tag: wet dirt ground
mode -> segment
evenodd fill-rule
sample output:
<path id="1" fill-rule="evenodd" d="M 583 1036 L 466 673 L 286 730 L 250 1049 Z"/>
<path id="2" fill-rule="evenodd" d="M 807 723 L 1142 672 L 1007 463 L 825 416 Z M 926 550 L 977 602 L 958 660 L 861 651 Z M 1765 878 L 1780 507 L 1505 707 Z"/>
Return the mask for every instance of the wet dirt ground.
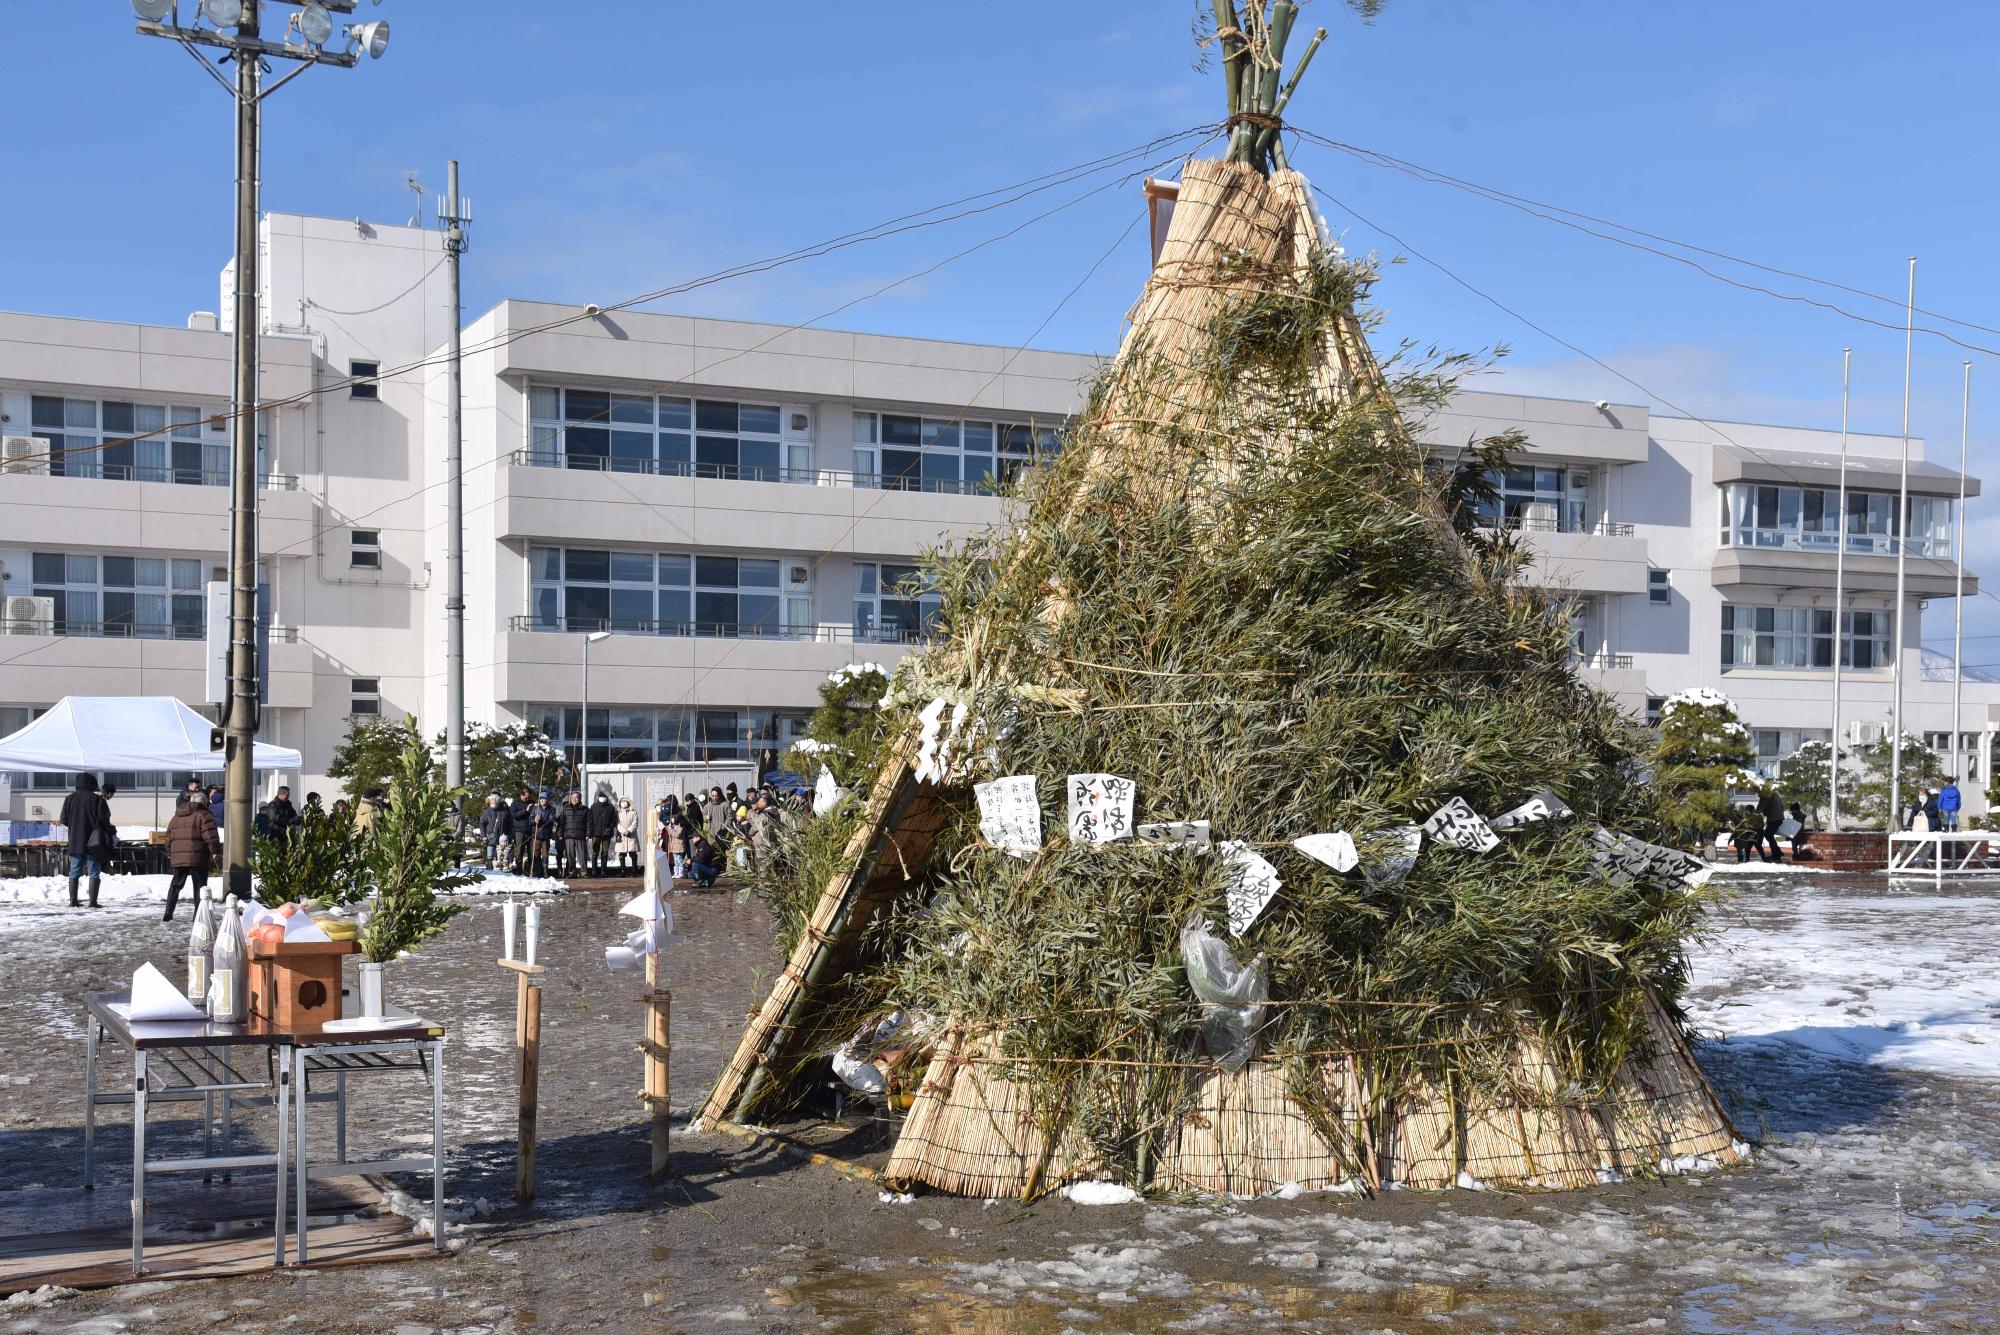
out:
<path id="1" fill-rule="evenodd" d="M 239 1331 L 541 1332 L 546 1331 L 1116 1332 L 1223 1331 L 1813 1332 L 1994 1330 L 2000 1291 L 2000 883 L 1889 891 L 1878 876 L 1738 880 L 1696 962 L 1695 1018 L 1712 1034 L 1699 1056 L 1758 1151 L 1749 1169 L 1561 1196 L 1476 1192 L 1089 1207 L 1053 1200 L 1030 1207 L 920 1194 L 908 1205 L 881 1202 L 876 1188 L 724 1136 L 677 1134 L 672 1182 L 648 1187 L 634 976 L 607 973 L 600 952 L 628 929 L 614 893 L 542 900 L 546 994 L 537 1204 L 513 1206 L 512 981 L 498 970 L 499 907 L 478 900 L 422 958 L 392 971 L 389 997 L 448 1026 L 449 1256 L 394 1266 L 136 1286 L 0 1307 L 0 1332 Z M 137 903 L 85 915 L 12 903 L 0 915 L 0 1193 L 73 1183 L 80 1163 L 81 992 L 122 980 L 145 958 L 177 978 L 186 933 Z M 699 1099 L 776 967 L 761 910 L 726 896 L 679 896 L 670 982 L 675 994 L 673 1101 Z M 424 1098 L 415 1082 L 355 1090 L 353 1142 L 362 1151 L 425 1137 Z M 108 1192 L 122 1192 L 130 1140 L 118 1115 L 100 1132 Z M 840 1145 L 857 1156 L 882 1148 L 882 1132 L 861 1124 Z M 428 1203 L 428 1180 L 414 1175 L 401 1185 Z M 186 1121 L 167 1124 L 167 1140 L 196 1134 Z"/>

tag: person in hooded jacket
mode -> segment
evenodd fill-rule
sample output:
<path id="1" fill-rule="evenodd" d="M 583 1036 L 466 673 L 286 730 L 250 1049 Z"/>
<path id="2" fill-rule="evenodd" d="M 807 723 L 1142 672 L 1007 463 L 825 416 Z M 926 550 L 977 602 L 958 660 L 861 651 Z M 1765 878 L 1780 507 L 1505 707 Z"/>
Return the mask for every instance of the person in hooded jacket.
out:
<path id="1" fill-rule="evenodd" d="M 179 804 L 166 829 L 166 850 L 173 872 L 168 891 L 163 921 L 173 921 L 178 899 L 185 884 L 197 897 L 208 881 L 210 872 L 222 853 L 219 834 L 203 794 L 195 791 Z"/>
<path id="2" fill-rule="evenodd" d="M 71 907 L 79 907 L 79 879 L 88 874 L 88 907 L 99 908 L 100 879 L 111 852 L 113 831 L 108 804 L 100 794 L 95 777 L 88 773 L 79 773 L 74 790 L 65 799 L 59 818 L 67 830 L 69 867 L 69 899 Z"/>
<path id="3" fill-rule="evenodd" d="M 595 799 L 589 806 L 588 834 L 591 872 L 600 877 L 608 874 L 612 841 L 618 829 L 619 812 L 607 791 L 600 789 Z"/>
<path id="4" fill-rule="evenodd" d="M 490 869 L 498 867 L 501 846 L 507 836 L 509 825 L 509 810 L 502 804 L 499 792 L 489 792 L 479 816 L 478 827 L 483 848 L 485 865 Z"/>
<path id="5" fill-rule="evenodd" d="M 620 800 L 617 815 L 615 851 L 620 872 L 628 870 L 636 872 L 640 869 L 639 854 L 639 814 L 629 797 Z"/>

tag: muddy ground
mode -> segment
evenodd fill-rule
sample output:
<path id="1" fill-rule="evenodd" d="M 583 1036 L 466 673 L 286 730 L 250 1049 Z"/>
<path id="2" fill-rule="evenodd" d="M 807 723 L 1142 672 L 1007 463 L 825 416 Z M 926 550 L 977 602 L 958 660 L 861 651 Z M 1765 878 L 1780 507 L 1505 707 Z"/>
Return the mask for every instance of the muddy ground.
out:
<path id="1" fill-rule="evenodd" d="M 529 1331 L 1148 1332 L 1206 1330 L 1811 1332 L 1993 1330 L 2000 1292 L 2000 1086 L 1982 1049 L 2000 1011 L 2000 885 L 1887 893 L 1879 878 L 1744 879 L 1697 963 L 1697 1017 L 1719 1033 L 1700 1057 L 1759 1150 L 1750 1169 L 1557 1197 L 1478 1192 L 1090 1207 L 1049 1200 L 1031 1208 L 921 1194 L 910 1204 L 883 1203 L 874 1187 L 720 1135 L 678 1135 L 671 1183 L 648 1187 L 634 977 L 605 971 L 600 949 L 625 931 L 616 894 L 544 899 L 545 1020 L 539 1202 L 524 1211 L 512 1206 L 512 984 L 497 970 L 498 906 L 478 901 L 422 959 L 391 974 L 390 997 L 449 1026 L 450 1256 L 429 1262 L 202 1282 L 154 1283 L 0 1308 L 0 1331 Z M 145 958 L 177 977 L 185 933 L 139 903 L 87 914 L 14 902 L 0 907 L 0 1194 L 74 1182 L 80 1159 L 81 992 L 125 978 Z M 726 896 L 681 897 L 672 970 L 676 1104 L 699 1099 L 775 967 L 761 910 Z M 356 1091 L 356 1149 L 425 1138 L 423 1095 L 414 1083 Z M 117 1116 L 101 1136 L 108 1191 L 122 1192 L 129 1139 Z M 856 1156 L 884 1149 L 884 1130 L 862 1122 L 839 1145 Z M 428 1203 L 427 1179 L 402 1182 Z"/>

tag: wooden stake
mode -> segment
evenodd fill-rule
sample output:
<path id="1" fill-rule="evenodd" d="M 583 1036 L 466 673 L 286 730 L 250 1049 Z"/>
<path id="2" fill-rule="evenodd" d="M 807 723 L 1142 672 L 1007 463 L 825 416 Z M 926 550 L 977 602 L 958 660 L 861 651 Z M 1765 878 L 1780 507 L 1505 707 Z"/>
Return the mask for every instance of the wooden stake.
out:
<path id="1" fill-rule="evenodd" d="M 517 975 L 517 1006 L 515 1036 L 517 1087 L 518 1092 L 516 1198 L 520 1204 L 534 1200 L 534 1176 L 538 1107 L 538 1088 L 542 990 L 540 978 L 543 967 L 505 959 L 496 962 Z"/>
<path id="2" fill-rule="evenodd" d="M 647 1006 L 646 1040 L 642 1049 L 645 1054 L 645 1100 L 651 1114 L 651 1180 L 657 1183 L 666 1177 L 669 1166 L 669 1094 L 671 993 L 660 989 L 660 964 L 657 953 L 648 955 L 646 964 Z"/>

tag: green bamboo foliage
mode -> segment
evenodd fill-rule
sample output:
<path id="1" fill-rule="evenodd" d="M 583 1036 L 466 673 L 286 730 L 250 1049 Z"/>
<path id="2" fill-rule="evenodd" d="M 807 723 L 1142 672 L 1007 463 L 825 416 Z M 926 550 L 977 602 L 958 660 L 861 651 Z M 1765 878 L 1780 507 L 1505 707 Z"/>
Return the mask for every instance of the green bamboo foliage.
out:
<path id="1" fill-rule="evenodd" d="M 361 888 L 374 895 L 374 907 L 361 932 L 360 944 L 367 961 L 379 963 L 391 960 L 444 930 L 465 905 L 439 902 L 438 895 L 479 879 L 458 870 L 462 849 L 453 826 L 454 809 L 463 792 L 446 786 L 436 772 L 431 755 L 411 723 L 392 778 L 389 804 L 364 834 L 358 866 Z"/>

